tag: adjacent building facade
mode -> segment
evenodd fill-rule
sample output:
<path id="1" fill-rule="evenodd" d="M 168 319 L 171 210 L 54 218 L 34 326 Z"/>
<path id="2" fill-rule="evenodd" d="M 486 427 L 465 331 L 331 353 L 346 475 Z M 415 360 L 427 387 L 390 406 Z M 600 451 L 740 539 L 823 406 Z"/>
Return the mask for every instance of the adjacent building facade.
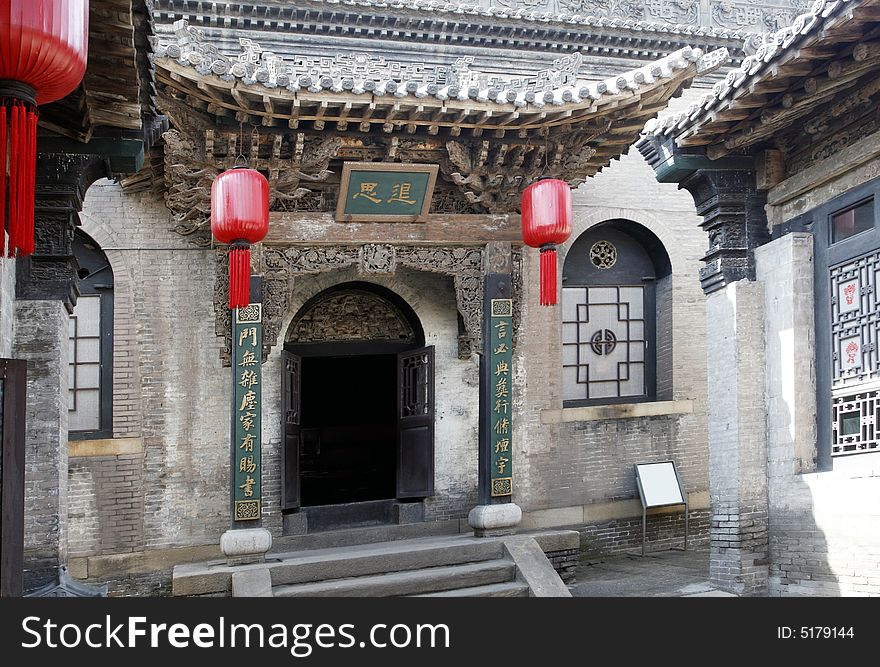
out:
<path id="1" fill-rule="evenodd" d="M 711 533 L 713 578 L 739 590 L 784 595 L 874 595 L 878 594 L 877 447 L 874 437 L 875 337 L 875 293 L 877 154 L 877 5 L 871 1 L 818 3 L 786 28 L 765 36 L 759 48 L 710 93 L 682 112 L 651 123 L 639 145 L 661 181 L 678 183 L 692 194 L 710 239 L 709 262 L 701 274 L 709 315 L 709 397 L 710 487 L 713 509 Z"/>

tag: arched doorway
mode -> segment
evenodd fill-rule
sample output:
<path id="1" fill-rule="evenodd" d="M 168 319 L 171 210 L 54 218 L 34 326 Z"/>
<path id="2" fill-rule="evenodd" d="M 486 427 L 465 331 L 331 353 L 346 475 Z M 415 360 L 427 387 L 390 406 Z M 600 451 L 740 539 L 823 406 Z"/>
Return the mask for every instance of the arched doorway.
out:
<path id="1" fill-rule="evenodd" d="M 282 502 L 284 511 L 306 511 L 310 530 L 389 521 L 394 502 L 419 500 L 433 494 L 433 347 L 425 347 L 422 326 L 412 307 L 392 291 L 370 283 L 352 282 L 333 287 L 312 298 L 298 311 L 285 334 L 283 393 L 285 476 Z"/>

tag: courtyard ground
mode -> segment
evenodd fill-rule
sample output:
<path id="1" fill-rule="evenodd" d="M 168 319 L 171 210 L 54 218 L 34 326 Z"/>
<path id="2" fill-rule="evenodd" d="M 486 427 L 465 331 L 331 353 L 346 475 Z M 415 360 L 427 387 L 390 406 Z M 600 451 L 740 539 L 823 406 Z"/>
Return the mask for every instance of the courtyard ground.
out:
<path id="1" fill-rule="evenodd" d="M 574 597 L 724 597 L 733 595 L 714 589 L 709 583 L 709 553 L 707 549 L 692 549 L 687 551 L 677 550 L 650 552 L 643 557 L 638 553 L 632 553 L 601 557 L 582 558 L 576 570 L 576 583 L 568 587 Z"/>

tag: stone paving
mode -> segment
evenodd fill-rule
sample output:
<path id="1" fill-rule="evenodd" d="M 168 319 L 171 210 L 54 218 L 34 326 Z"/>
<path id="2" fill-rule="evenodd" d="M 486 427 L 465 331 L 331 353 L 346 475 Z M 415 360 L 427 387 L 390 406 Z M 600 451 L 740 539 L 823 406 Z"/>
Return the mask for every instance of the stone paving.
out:
<path id="1" fill-rule="evenodd" d="M 594 557 L 582 558 L 576 569 L 576 583 L 568 587 L 574 597 L 735 597 L 731 594 L 716 590 L 709 583 L 709 551 L 704 549 L 679 550 L 650 552 L 643 557 L 639 553 L 622 554 L 604 557 Z"/>

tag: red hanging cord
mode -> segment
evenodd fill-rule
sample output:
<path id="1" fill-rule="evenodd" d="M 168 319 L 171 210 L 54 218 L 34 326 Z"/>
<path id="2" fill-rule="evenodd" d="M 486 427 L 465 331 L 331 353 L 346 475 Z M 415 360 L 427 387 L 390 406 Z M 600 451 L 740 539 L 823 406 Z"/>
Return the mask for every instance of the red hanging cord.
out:
<path id="1" fill-rule="evenodd" d="M 5 100 L 0 100 L 0 256 L 5 255 L 6 251 L 5 234 L 6 210 L 6 197 L 7 143 L 7 110 L 5 104 Z"/>

